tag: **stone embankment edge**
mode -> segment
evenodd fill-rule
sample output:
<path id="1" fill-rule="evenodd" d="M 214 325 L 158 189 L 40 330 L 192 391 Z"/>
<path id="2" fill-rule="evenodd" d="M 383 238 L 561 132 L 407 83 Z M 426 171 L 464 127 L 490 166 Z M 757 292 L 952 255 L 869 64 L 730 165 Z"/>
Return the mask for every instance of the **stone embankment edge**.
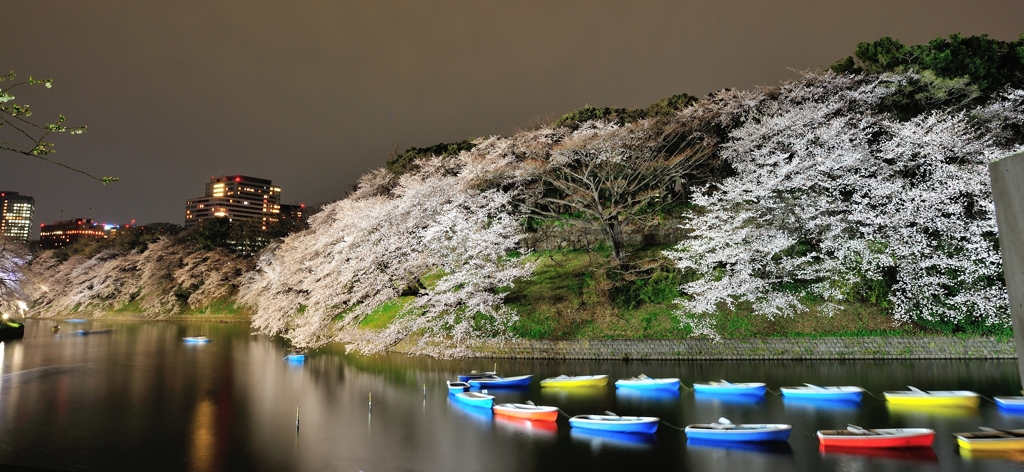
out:
<path id="1" fill-rule="evenodd" d="M 806 360 L 953 359 L 1017 359 L 1017 354 L 1012 339 L 984 337 L 845 337 L 841 338 L 774 338 L 713 340 L 703 339 L 663 340 L 518 340 L 476 346 L 473 357 L 505 359 L 597 360 L 604 359 L 641 360 Z M 393 351 L 408 352 L 400 343 Z"/>

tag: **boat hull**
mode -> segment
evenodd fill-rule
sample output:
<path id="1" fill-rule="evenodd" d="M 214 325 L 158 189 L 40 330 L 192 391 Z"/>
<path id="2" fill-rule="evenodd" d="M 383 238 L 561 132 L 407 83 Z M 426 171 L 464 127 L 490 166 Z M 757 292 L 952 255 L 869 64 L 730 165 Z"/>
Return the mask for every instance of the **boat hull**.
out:
<path id="1" fill-rule="evenodd" d="M 477 373 L 463 374 L 456 376 L 460 382 L 467 382 L 471 380 L 491 376 L 497 376 L 497 372 L 484 372 L 482 373 Z"/>
<path id="2" fill-rule="evenodd" d="M 451 382 L 447 382 L 449 393 L 460 393 L 468 391 L 470 389 L 470 385 L 465 382 Z"/>
<path id="3" fill-rule="evenodd" d="M 1024 451 L 1024 438 L 978 439 L 968 440 L 958 436 L 957 441 L 960 448 L 972 451 Z"/>
<path id="4" fill-rule="evenodd" d="M 548 421 L 552 422 L 557 420 L 558 414 L 557 408 L 551 407 L 537 407 L 537 409 L 529 408 L 518 408 L 506 405 L 496 405 L 492 408 L 495 414 L 501 416 L 524 419 L 534 421 Z"/>
<path id="5" fill-rule="evenodd" d="M 1024 396 L 1004 397 L 995 396 L 994 400 L 1000 409 L 1007 411 L 1020 412 L 1024 413 Z"/>
<path id="6" fill-rule="evenodd" d="M 631 433 L 650 434 L 656 432 L 660 419 L 651 417 L 647 418 L 639 418 L 635 420 L 621 420 L 613 421 L 595 420 L 578 417 L 574 417 L 569 420 L 571 428 L 620 433 Z"/>
<path id="7" fill-rule="evenodd" d="M 786 441 L 789 439 L 792 429 L 791 427 L 783 427 L 759 429 L 715 429 L 695 428 L 688 426 L 685 430 L 686 438 L 702 441 L 748 442 L 779 441 Z"/>
<path id="8" fill-rule="evenodd" d="M 529 386 L 533 375 L 525 375 L 521 376 L 495 379 L 478 378 L 480 379 L 472 379 L 468 381 L 469 385 L 473 387 L 489 388 L 514 387 Z"/>
<path id="9" fill-rule="evenodd" d="M 761 396 L 765 394 L 767 387 L 763 384 L 757 384 L 749 385 L 739 384 L 723 385 L 695 383 L 693 387 L 695 392 L 716 395 L 734 395 Z"/>
<path id="10" fill-rule="evenodd" d="M 933 430 L 912 432 L 902 434 L 884 435 L 834 435 L 824 434 L 821 430 L 817 434 L 821 447 L 860 448 L 892 448 L 925 447 L 932 446 L 935 434 Z"/>
<path id="11" fill-rule="evenodd" d="M 608 375 L 597 375 L 599 376 L 573 377 L 563 379 L 557 378 L 550 378 L 542 380 L 539 384 L 543 387 L 573 388 L 578 387 L 598 387 L 607 385 L 608 379 Z"/>
<path id="12" fill-rule="evenodd" d="M 639 390 L 664 390 L 669 389 L 674 390 L 678 390 L 680 386 L 680 380 L 677 378 L 668 378 L 664 379 L 647 379 L 643 380 L 623 379 L 617 380 L 615 383 L 616 388 L 621 388 Z"/>
<path id="13" fill-rule="evenodd" d="M 468 393 L 457 393 L 450 395 L 454 400 L 464 405 L 469 406 L 490 409 L 493 405 L 493 396 L 484 395 L 482 396 L 477 396 L 471 395 Z"/>
<path id="14" fill-rule="evenodd" d="M 978 407 L 980 403 L 980 397 L 976 395 L 972 396 L 946 396 L 924 395 L 920 396 L 908 395 L 892 395 L 887 392 L 884 395 L 888 403 L 897 406 L 920 407 Z"/>
<path id="15" fill-rule="evenodd" d="M 812 389 L 790 388 L 782 387 L 781 392 L 784 398 L 798 400 L 825 401 L 837 401 L 858 402 L 862 401 L 863 391 L 847 391 L 827 389 Z"/>

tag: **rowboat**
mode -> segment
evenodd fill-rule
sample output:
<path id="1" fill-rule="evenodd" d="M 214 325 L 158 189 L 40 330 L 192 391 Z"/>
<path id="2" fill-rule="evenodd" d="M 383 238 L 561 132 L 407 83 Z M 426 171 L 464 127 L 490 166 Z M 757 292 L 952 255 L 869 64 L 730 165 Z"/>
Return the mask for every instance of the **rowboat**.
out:
<path id="1" fill-rule="evenodd" d="M 494 396 L 478 392 L 462 392 L 451 394 L 451 396 L 459 402 L 465 404 L 465 405 L 490 409 L 493 405 Z"/>
<path id="2" fill-rule="evenodd" d="M 495 387 L 516 387 L 529 385 L 531 381 L 532 375 L 525 375 L 521 376 L 509 377 L 489 376 L 468 380 L 469 385 L 476 387 L 490 388 Z"/>
<path id="3" fill-rule="evenodd" d="M 615 383 L 616 388 L 625 388 L 642 390 L 659 389 L 657 390 L 666 389 L 678 390 L 680 383 L 680 379 L 676 378 L 653 378 L 641 373 L 638 377 L 622 379 L 617 380 Z"/>
<path id="4" fill-rule="evenodd" d="M 735 395 L 764 395 L 766 391 L 766 387 L 764 383 L 733 383 L 723 380 L 716 382 L 698 383 L 694 383 L 693 387 L 696 393 L 711 393 L 720 395 L 724 394 Z"/>
<path id="5" fill-rule="evenodd" d="M 467 374 L 461 374 L 457 376 L 459 381 L 463 382 L 467 382 L 470 380 L 485 377 L 495 377 L 498 375 L 496 371 L 496 364 L 495 366 L 495 370 L 486 372 L 478 372 L 474 370 Z"/>
<path id="6" fill-rule="evenodd" d="M 68 323 L 83 323 L 87 321 L 88 320 L 75 318 L 73 319 L 68 319 L 62 320 Z"/>
<path id="7" fill-rule="evenodd" d="M 1020 451 L 1024 450 L 1024 429 L 1012 430 L 1001 430 L 984 427 L 980 427 L 982 431 L 978 432 L 956 433 L 952 434 L 957 438 L 958 445 L 963 449 L 974 451 Z"/>
<path id="8" fill-rule="evenodd" d="M 606 375 L 574 376 L 559 375 L 561 376 L 545 379 L 540 382 L 541 387 L 560 387 L 564 388 L 571 387 L 591 387 L 606 386 L 609 377 Z"/>
<path id="9" fill-rule="evenodd" d="M 557 439 L 558 427 L 557 422 L 553 421 L 533 420 L 494 414 L 494 425 L 499 428 L 508 432 L 527 435 L 533 438 Z M 475 411 L 480 409 L 473 408 Z"/>
<path id="10" fill-rule="evenodd" d="M 300 363 L 304 362 L 305 358 L 305 354 L 301 352 L 291 352 L 282 359 L 289 362 Z"/>
<path id="11" fill-rule="evenodd" d="M 687 426 L 684 431 L 688 439 L 711 441 L 755 442 L 762 441 L 787 441 L 793 426 L 786 424 L 734 424 L 726 418 L 720 418 L 717 422 L 709 424 L 692 424 Z"/>
<path id="12" fill-rule="evenodd" d="M 466 382 L 457 382 L 447 381 L 448 389 L 450 393 L 459 393 L 468 391 L 470 388 L 470 384 Z"/>
<path id="13" fill-rule="evenodd" d="M 207 343 L 211 340 L 205 336 L 195 336 L 193 337 L 184 337 L 183 340 L 186 343 Z"/>
<path id="14" fill-rule="evenodd" d="M 916 406 L 969 407 L 977 407 L 980 402 L 980 396 L 976 392 L 970 391 L 924 391 L 909 385 L 909 391 L 890 391 L 884 392 L 884 396 L 888 402 L 894 405 Z"/>
<path id="15" fill-rule="evenodd" d="M 846 447 L 881 448 L 930 447 L 935 435 L 935 430 L 924 428 L 869 429 L 865 429 L 854 425 L 848 425 L 847 430 L 819 430 L 817 434 L 821 447 Z"/>
<path id="16" fill-rule="evenodd" d="M 832 401 L 852 401 L 857 402 L 861 401 L 864 390 L 860 387 L 852 386 L 829 386 L 825 387 L 809 384 L 805 384 L 805 386 L 783 387 L 780 389 L 783 396 L 787 398 L 796 399 L 821 400 Z"/>
<path id="17" fill-rule="evenodd" d="M 549 406 L 537 406 L 531 402 L 526 404 L 510 403 L 496 405 L 492 408 L 496 415 L 511 417 L 537 421 L 556 421 L 558 414 L 558 408 Z"/>
<path id="18" fill-rule="evenodd" d="M 656 432 L 660 419 L 655 417 L 619 416 L 609 412 L 604 415 L 579 415 L 569 419 L 570 427 L 575 428 L 604 431 L 622 433 L 643 433 L 648 434 Z"/>
<path id="19" fill-rule="evenodd" d="M 997 396 L 993 399 L 1000 409 L 1012 412 L 1024 412 L 1024 396 Z"/>

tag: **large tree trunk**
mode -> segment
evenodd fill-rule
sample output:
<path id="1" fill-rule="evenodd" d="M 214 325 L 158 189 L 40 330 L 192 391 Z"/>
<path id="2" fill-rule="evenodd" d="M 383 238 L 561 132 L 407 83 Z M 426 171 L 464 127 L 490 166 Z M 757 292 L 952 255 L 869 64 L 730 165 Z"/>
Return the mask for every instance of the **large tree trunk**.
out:
<path id="1" fill-rule="evenodd" d="M 622 233 L 622 223 L 616 219 L 605 221 L 605 228 L 612 242 L 614 257 L 617 263 L 622 263 L 625 252 L 625 242 Z"/>

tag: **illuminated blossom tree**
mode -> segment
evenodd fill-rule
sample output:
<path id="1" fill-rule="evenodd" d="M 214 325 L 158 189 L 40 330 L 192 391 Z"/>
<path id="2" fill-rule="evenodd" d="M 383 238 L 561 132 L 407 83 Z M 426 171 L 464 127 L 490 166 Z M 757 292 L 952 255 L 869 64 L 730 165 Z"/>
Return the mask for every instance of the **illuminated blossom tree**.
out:
<path id="1" fill-rule="evenodd" d="M 807 309 L 800 299 L 808 295 L 825 301 L 825 313 L 839 308 L 840 302 L 883 294 L 878 302 L 889 306 L 896 320 L 965 326 L 973 324 L 1006 326 L 1009 322 L 987 165 L 992 160 L 1010 152 L 1013 140 L 1000 138 L 1008 129 L 1021 127 L 1022 91 L 1010 91 L 985 108 L 961 111 L 933 111 L 903 121 L 875 112 L 875 106 L 915 75 L 854 75 L 807 75 L 737 109 L 746 123 L 734 130 L 722 150 L 722 156 L 736 174 L 703 190 L 694 199 L 700 210 L 690 214 L 693 236 L 666 253 L 681 269 L 693 271 L 699 278 L 682 286 L 681 315 L 699 334 L 716 335 L 707 314 L 746 301 L 755 313 L 774 318 Z"/>

